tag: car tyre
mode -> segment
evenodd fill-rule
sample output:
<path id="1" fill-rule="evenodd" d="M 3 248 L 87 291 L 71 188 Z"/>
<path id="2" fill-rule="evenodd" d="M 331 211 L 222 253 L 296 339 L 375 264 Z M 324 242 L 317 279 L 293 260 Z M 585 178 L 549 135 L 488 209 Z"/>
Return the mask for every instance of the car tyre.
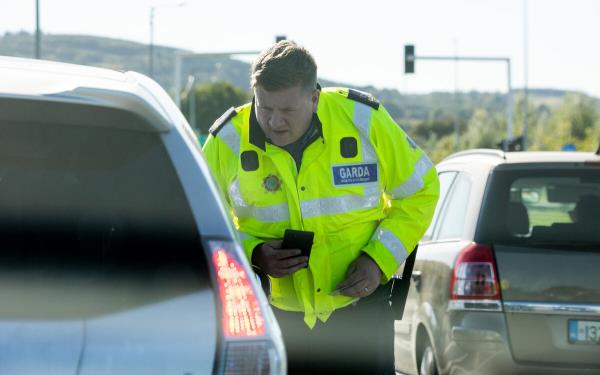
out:
<path id="1" fill-rule="evenodd" d="M 419 375 L 438 375 L 437 365 L 433 348 L 428 339 L 424 347 L 420 361 L 419 371 Z"/>

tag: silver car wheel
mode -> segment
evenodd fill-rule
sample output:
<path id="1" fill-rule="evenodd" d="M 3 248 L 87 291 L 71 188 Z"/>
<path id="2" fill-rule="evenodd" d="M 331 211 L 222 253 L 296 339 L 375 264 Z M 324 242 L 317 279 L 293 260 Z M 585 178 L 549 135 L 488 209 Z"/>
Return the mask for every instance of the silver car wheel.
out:
<path id="1" fill-rule="evenodd" d="M 428 342 L 425 348 L 421 359 L 419 371 L 419 375 L 437 375 L 437 368 L 434 353 L 430 343 Z"/>

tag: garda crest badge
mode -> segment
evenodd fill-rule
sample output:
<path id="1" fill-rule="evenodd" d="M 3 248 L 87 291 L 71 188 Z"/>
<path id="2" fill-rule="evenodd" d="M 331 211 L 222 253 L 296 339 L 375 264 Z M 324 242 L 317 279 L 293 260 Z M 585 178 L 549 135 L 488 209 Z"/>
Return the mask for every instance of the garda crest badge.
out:
<path id="1" fill-rule="evenodd" d="M 281 181 L 278 176 L 271 174 L 269 175 L 263 179 L 263 187 L 269 192 L 276 192 L 281 189 Z"/>
<path id="2" fill-rule="evenodd" d="M 335 186 L 350 185 L 369 183 L 378 181 L 378 172 L 377 163 L 365 163 L 361 164 L 343 165 L 332 166 L 333 181 Z"/>

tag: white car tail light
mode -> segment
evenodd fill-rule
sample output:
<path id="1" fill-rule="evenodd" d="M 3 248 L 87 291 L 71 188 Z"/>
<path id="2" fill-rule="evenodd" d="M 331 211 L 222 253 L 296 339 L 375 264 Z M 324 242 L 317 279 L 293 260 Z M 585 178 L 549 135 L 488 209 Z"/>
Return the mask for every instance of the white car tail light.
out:
<path id="1" fill-rule="evenodd" d="M 501 303 L 500 288 L 496 268 L 497 270 L 493 249 L 490 245 L 471 243 L 462 250 L 458 256 L 453 270 L 450 282 L 450 295 L 449 308 L 453 310 L 490 310 L 497 311 L 501 310 Z"/>
<path id="2" fill-rule="evenodd" d="M 276 348 L 277 344 L 267 330 L 265 320 L 268 307 L 260 302 L 248 269 L 239 259 L 237 254 L 242 253 L 234 251 L 235 243 L 228 241 L 208 241 L 215 272 L 215 278 L 221 309 L 221 321 L 222 343 L 220 351 L 217 355 L 218 373 L 230 375 L 237 374 L 281 374 L 285 372 L 285 355 L 282 347 Z"/>

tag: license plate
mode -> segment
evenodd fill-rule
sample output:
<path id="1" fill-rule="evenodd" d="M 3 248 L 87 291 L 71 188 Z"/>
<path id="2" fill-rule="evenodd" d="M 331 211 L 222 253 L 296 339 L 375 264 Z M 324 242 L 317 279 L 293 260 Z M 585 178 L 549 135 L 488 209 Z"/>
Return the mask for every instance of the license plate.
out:
<path id="1" fill-rule="evenodd" d="M 569 336 L 569 342 L 573 344 L 591 344 L 600 345 L 600 321 L 591 321 L 573 320 L 569 320 L 568 324 Z"/>

